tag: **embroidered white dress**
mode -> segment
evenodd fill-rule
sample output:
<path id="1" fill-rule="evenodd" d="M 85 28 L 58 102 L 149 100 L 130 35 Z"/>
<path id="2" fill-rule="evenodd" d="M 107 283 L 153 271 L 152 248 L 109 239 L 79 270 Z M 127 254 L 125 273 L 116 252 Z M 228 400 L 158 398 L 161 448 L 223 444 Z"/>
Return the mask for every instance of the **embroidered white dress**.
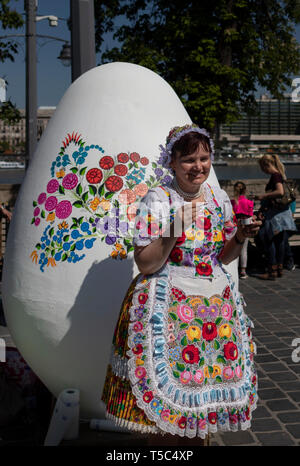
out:
<path id="1" fill-rule="evenodd" d="M 218 187 L 212 187 L 205 183 L 204 188 L 205 199 L 196 222 L 188 228 L 178 240 L 165 265 L 153 275 L 139 276 L 131 291 L 130 299 L 123 302 L 128 305 L 126 353 L 122 355 L 116 346 L 119 340 L 115 336 L 111 371 L 106 383 L 114 381 L 115 387 L 120 377 L 128 381 L 136 410 L 145 416 L 130 416 L 128 402 L 122 400 L 124 406 L 117 410 L 113 408 L 113 389 L 102 398 L 107 404 L 108 416 L 120 424 L 135 430 L 163 433 L 167 432 L 181 436 L 205 438 L 209 431 L 246 429 L 250 427 L 252 412 L 256 408 L 257 396 L 257 381 L 253 359 L 255 348 L 251 334 L 252 323 L 243 311 L 244 302 L 230 275 L 219 260 L 225 241 L 232 237 L 236 230 L 231 203 L 226 193 Z M 169 186 L 159 187 L 149 191 L 140 207 L 135 244 L 145 246 L 166 232 L 167 221 L 185 201 Z M 123 311 L 123 338 L 125 315 Z M 126 391 L 123 385 L 123 400 Z M 117 327 L 120 331 L 120 320 Z"/>

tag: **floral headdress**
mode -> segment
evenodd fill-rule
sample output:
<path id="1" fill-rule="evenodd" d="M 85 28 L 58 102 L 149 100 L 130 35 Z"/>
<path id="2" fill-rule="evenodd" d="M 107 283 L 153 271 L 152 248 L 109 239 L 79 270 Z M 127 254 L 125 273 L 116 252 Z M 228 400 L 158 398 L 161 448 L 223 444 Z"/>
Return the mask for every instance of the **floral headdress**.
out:
<path id="1" fill-rule="evenodd" d="M 159 146 L 161 150 L 160 155 L 160 159 L 164 158 L 163 159 L 163 167 L 170 169 L 170 165 L 169 164 L 171 160 L 171 155 L 172 149 L 176 141 L 186 134 L 190 132 L 197 132 L 206 136 L 209 138 L 209 143 L 211 151 L 211 158 L 213 161 L 214 155 L 214 145 L 212 140 L 208 132 L 203 128 L 199 128 L 196 124 L 192 123 L 193 124 L 187 124 L 181 127 L 177 126 L 173 127 L 170 131 L 166 139 L 166 146 L 161 145 Z"/>

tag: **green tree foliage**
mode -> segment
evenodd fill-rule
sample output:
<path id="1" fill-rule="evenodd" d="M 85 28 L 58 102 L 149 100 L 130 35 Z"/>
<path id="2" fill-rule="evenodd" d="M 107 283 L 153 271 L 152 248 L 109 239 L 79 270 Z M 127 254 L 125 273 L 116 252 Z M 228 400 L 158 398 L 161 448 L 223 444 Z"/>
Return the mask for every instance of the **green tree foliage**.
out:
<path id="1" fill-rule="evenodd" d="M 3 30 L 11 29 L 15 29 L 21 27 L 24 23 L 24 21 L 21 14 L 14 10 L 9 7 L 10 0 L 0 0 L 0 23 Z M 18 44 L 14 40 L 0 39 L 0 62 L 4 62 L 4 60 L 9 59 L 14 62 L 14 54 L 16 54 L 18 50 Z"/>
<path id="2" fill-rule="evenodd" d="M 22 16 L 16 11 L 10 8 L 9 0 L 0 0 L 0 23 L 3 30 L 11 29 L 15 29 L 21 27 L 24 23 Z M 17 108 L 13 105 L 11 101 L 8 101 L 0 104 L 0 120 L 4 120 L 8 124 L 16 122 L 20 120 L 20 114 Z M 0 62 L 3 62 L 7 59 L 14 61 L 14 56 L 18 51 L 18 44 L 14 40 L 0 39 Z"/>
<path id="3" fill-rule="evenodd" d="M 280 98 L 291 84 L 291 77 L 300 70 L 300 52 L 294 36 L 296 23 L 300 20 L 300 1 L 252 0 L 166 0 L 116 0 L 113 12 L 126 18 L 126 24 L 116 28 L 115 37 L 121 45 L 103 54 L 102 58 L 103 62 L 124 61 L 135 63 L 150 68 L 168 81 L 182 101 L 193 120 L 199 124 L 214 130 L 216 123 L 229 123 L 237 119 L 242 111 L 254 114 L 256 107 L 254 93 L 260 85 L 276 98 Z M 100 21 L 96 16 L 96 25 Z"/>

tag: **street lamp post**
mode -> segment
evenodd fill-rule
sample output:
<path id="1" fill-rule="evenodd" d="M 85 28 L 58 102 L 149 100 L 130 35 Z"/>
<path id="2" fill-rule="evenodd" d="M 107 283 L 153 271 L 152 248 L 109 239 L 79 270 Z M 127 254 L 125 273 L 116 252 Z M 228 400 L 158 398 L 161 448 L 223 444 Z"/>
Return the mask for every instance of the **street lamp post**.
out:
<path id="1" fill-rule="evenodd" d="M 72 82 L 76 80 L 83 73 L 96 66 L 95 42 L 94 9 L 94 0 L 70 0 L 71 26 L 71 37 L 72 59 Z"/>
<path id="2" fill-rule="evenodd" d="M 36 19 L 37 1 L 35 0 L 24 0 L 24 8 L 26 12 L 26 167 L 28 166 L 36 147 L 37 141 L 37 83 L 36 60 L 36 24 L 35 17 Z"/>

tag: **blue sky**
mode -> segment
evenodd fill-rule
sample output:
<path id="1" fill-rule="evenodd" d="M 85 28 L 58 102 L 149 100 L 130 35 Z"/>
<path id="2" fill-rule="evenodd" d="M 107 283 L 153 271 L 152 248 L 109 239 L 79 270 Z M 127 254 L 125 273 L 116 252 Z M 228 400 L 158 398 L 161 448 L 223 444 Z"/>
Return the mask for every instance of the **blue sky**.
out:
<path id="1" fill-rule="evenodd" d="M 71 67 L 64 67 L 57 58 L 59 56 L 63 43 L 58 41 L 39 38 L 37 41 L 37 60 L 38 106 L 56 106 L 71 83 Z M 25 108 L 25 38 L 20 37 L 16 39 L 20 45 L 19 52 L 15 58 L 15 62 L 6 61 L 0 64 L 0 76 L 8 82 L 7 95 L 18 108 Z M 50 27 L 48 20 L 44 20 L 37 22 L 37 34 L 49 35 L 70 41 L 70 32 L 67 25 L 66 20 L 69 16 L 70 0 L 38 0 L 37 15 L 54 15 L 65 19 L 59 19 L 58 27 Z M 24 13 L 24 0 L 13 0 L 9 3 L 20 13 Z M 20 34 L 25 33 L 25 25 L 23 29 L 15 30 L 4 30 L 0 27 L 0 36 L 15 33 Z M 110 46 L 112 43 L 111 35 L 107 35 L 103 45 L 103 49 Z M 300 44 L 300 26 L 298 26 L 296 32 L 296 38 Z M 100 63 L 100 54 L 97 54 L 96 63 Z"/>

